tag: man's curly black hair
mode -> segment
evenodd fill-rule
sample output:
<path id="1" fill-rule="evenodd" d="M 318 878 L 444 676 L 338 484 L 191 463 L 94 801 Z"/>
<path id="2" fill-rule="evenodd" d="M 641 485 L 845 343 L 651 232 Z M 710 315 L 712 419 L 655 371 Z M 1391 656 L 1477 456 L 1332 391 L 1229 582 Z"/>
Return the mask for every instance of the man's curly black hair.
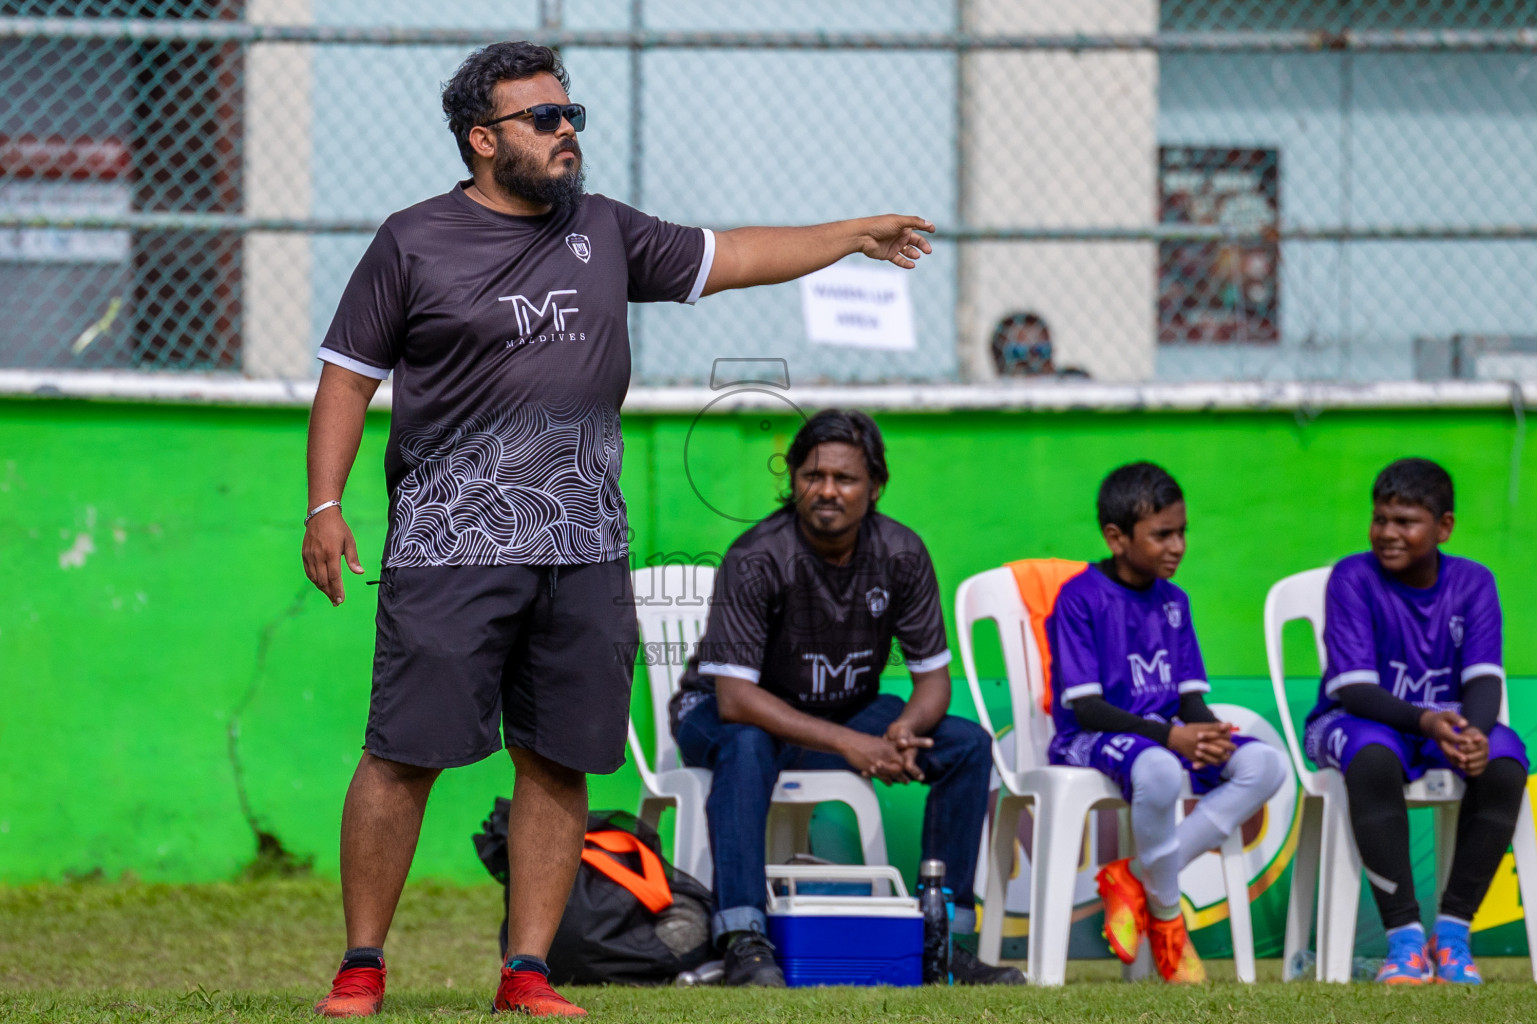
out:
<path id="1" fill-rule="evenodd" d="M 786 506 L 795 505 L 794 481 L 795 475 L 818 445 L 832 442 L 848 444 L 861 449 L 872 484 L 883 488 L 889 480 L 884 441 L 878 427 L 870 416 L 861 411 L 831 408 L 819 411 L 805 422 L 792 440 L 785 457 L 789 476 L 789 490 L 782 497 Z M 876 502 L 872 500 L 870 506 L 873 511 Z"/>
<path id="2" fill-rule="evenodd" d="M 442 105 L 449 129 L 453 133 L 465 165 L 473 172 L 475 155 L 468 141 L 470 130 L 493 117 L 496 112 L 494 90 L 499 81 L 527 79 L 541 73 L 549 73 L 557 79 L 563 88 L 569 89 L 569 76 L 557 52 L 551 48 L 524 41 L 506 41 L 492 44 L 471 53 L 442 87 Z"/>

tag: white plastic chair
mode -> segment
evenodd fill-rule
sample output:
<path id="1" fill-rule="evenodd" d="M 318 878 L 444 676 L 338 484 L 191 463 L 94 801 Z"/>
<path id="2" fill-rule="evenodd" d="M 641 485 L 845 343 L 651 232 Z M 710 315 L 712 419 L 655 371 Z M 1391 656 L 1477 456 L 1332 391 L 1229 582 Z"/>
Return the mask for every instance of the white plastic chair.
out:
<path id="1" fill-rule="evenodd" d="M 675 807 L 674 863 L 705 885 L 712 885 L 713 873 L 705 804 L 710 792 L 711 774 L 707 769 L 682 766 L 669 725 L 668 707 L 691 653 L 704 633 L 715 574 L 714 567 L 673 564 L 636 569 L 632 575 L 642 646 L 639 656 L 646 666 L 654 725 L 655 759 L 649 762 L 631 720 L 627 740 L 643 786 L 637 816 L 656 828 L 666 807 Z M 768 858 L 778 862 L 809 848 L 809 824 L 816 804 L 828 802 L 845 802 L 855 814 L 866 865 L 886 865 L 887 853 L 879 805 L 872 784 L 849 771 L 788 771 L 780 773 L 774 790 L 768 822 Z"/>
<path id="2" fill-rule="evenodd" d="M 1286 696 L 1282 631 L 1286 623 L 1302 618 L 1312 626 L 1320 670 L 1326 663 L 1323 635 L 1326 586 L 1332 570 L 1325 566 L 1283 578 L 1269 589 L 1264 612 L 1266 649 L 1273 690 L 1288 749 L 1302 789 L 1302 823 L 1293 864 L 1283 954 L 1289 981 L 1294 954 L 1306 948 L 1315 919 L 1314 888 L 1318 926 L 1315 975 L 1321 982 L 1350 982 L 1363 866 L 1351 826 L 1343 774 L 1333 769 L 1314 769 L 1306 761 Z M 1436 899 L 1445 888 L 1455 842 L 1457 820 L 1465 784 L 1450 770 L 1432 770 L 1404 788 L 1407 806 L 1435 809 Z M 1537 836 L 1529 793 L 1524 794 L 1512 842 L 1534 980 L 1537 976 Z M 1508 703 L 1503 695 L 1499 721 L 1508 724 Z"/>
<path id="3" fill-rule="evenodd" d="M 1126 807 L 1121 793 L 1108 777 L 1093 769 L 1049 764 L 1047 750 L 1054 731 L 1051 716 L 1040 707 L 1045 688 L 1043 667 L 1029 619 L 1010 568 L 1004 567 L 977 574 L 961 583 L 956 600 L 956 624 L 963 666 L 981 725 L 997 737 L 980 689 L 973 646 L 973 626 L 983 619 L 997 622 L 1013 714 L 1013 767 L 995 738 L 992 757 L 1002 784 L 986 850 L 986 885 L 979 957 L 995 965 L 1000 958 L 1006 894 L 1020 812 L 1030 805 L 1033 812 L 1030 919 L 1027 947 L 1027 976 L 1033 985 L 1060 985 L 1064 983 L 1080 847 L 1089 813 L 1098 807 Z M 1241 832 L 1236 830 L 1221 846 L 1221 860 L 1228 903 L 1236 972 L 1240 982 L 1253 983 L 1255 973 L 1248 887 Z M 1183 799 L 1193 798 L 1187 778 Z M 1121 828 L 1121 835 L 1129 838 L 1130 828 Z"/>

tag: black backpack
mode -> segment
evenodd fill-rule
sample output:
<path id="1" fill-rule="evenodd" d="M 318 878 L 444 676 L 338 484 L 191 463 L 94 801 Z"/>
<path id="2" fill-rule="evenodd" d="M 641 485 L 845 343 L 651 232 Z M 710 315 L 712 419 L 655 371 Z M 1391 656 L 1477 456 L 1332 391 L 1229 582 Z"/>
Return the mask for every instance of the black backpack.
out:
<path id="1" fill-rule="evenodd" d="M 547 957 L 552 984 L 663 984 L 715 957 L 710 936 L 710 919 L 715 907 L 712 893 L 697 880 L 664 861 L 657 832 L 630 813 L 619 811 L 590 812 L 581 868 Z M 503 884 L 504 894 L 500 942 L 504 960 L 507 954 L 506 896 L 508 884 L 507 834 L 510 801 L 497 797 L 492 813 L 473 838 L 477 853 L 491 875 Z"/>

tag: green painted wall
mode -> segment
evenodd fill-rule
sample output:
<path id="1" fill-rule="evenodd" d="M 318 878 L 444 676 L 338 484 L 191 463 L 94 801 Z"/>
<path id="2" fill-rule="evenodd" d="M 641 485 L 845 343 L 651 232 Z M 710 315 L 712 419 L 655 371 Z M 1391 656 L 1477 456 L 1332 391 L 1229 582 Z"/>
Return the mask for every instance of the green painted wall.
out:
<path id="1" fill-rule="evenodd" d="M 0 882 L 16 882 L 96 871 L 169 880 L 208 880 L 236 874 L 256 852 L 241 793 L 258 825 L 324 873 L 335 873 L 339 805 L 358 753 L 367 705 L 375 591 L 352 580 L 346 605 L 335 610 L 305 582 L 300 566 L 305 412 L 43 401 L 0 400 Z M 1182 480 L 1191 506 L 1191 550 L 1182 574 L 1214 677 L 1255 677 L 1265 672 L 1259 617 L 1266 586 L 1280 575 L 1325 563 L 1364 545 L 1371 475 L 1394 456 L 1420 453 L 1446 462 L 1459 482 L 1459 527 L 1450 549 L 1488 562 L 1500 577 L 1507 613 L 1507 660 L 1513 674 L 1537 675 L 1537 545 L 1537 450 L 1526 449 L 1508 412 L 1448 411 L 1403 413 L 1101 414 L 891 414 L 878 417 L 887 435 L 893 481 L 881 507 L 925 536 L 947 594 L 966 576 L 1019 556 L 1097 556 L 1092 504 L 1096 483 L 1110 467 L 1138 457 L 1160 460 Z M 743 526 L 706 509 L 688 479 L 716 506 L 739 516 L 769 509 L 778 485 L 767 464 L 797 421 L 754 414 L 693 420 L 686 416 L 628 416 L 625 482 L 639 556 L 722 551 Z M 444 776 L 430 806 L 415 874 L 472 881 L 483 877 L 468 840 L 496 794 L 510 791 L 511 769 L 500 756 Z M 385 525 L 381 461 L 388 420 L 372 416 L 346 505 L 374 579 Z M 893 859 L 912 870 L 922 793 L 914 789 L 884 792 Z M 632 774 L 592 780 L 595 806 L 633 807 Z M 961 685 L 955 710 L 972 713 Z"/>

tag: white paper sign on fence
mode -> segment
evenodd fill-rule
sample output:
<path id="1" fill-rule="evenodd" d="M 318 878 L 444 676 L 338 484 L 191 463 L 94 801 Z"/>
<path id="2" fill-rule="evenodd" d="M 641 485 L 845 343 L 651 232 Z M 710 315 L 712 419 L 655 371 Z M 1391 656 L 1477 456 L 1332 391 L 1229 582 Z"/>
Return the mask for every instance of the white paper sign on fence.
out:
<path id="1" fill-rule="evenodd" d="M 0 181 L 0 212 L 39 217 L 79 217 L 127 215 L 131 209 L 131 187 L 123 181 L 24 180 Z M 122 262 L 128 259 L 130 250 L 130 232 L 123 230 L 85 230 L 54 228 L 0 229 L 0 259 L 27 262 Z"/>
<path id="2" fill-rule="evenodd" d="M 916 346 L 911 300 L 906 273 L 902 271 L 855 267 L 838 264 L 801 278 L 801 286 L 806 334 L 811 341 L 826 344 L 890 350 L 913 350 Z"/>

